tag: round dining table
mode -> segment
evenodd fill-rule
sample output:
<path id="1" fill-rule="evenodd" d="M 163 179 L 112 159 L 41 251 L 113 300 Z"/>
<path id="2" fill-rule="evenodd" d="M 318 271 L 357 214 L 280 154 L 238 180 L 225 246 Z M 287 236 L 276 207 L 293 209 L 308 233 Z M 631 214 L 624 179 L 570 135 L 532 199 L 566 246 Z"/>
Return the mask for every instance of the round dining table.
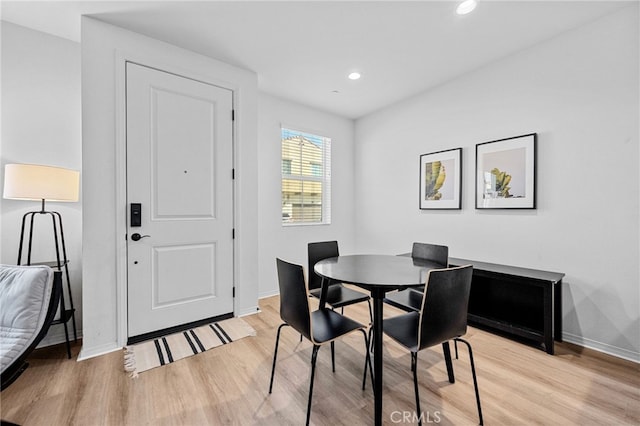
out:
<path id="1" fill-rule="evenodd" d="M 345 255 L 325 259 L 315 264 L 314 271 L 323 278 L 320 302 L 320 308 L 325 310 L 327 287 L 331 281 L 355 285 L 359 287 L 370 291 L 373 302 L 373 320 L 374 392 L 375 426 L 382 425 L 383 365 L 382 337 L 383 301 L 385 293 L 404 287 L 425 285 L 429 270 L 444 268 L 437 263 L 405 256 L 387 255 Z"/>

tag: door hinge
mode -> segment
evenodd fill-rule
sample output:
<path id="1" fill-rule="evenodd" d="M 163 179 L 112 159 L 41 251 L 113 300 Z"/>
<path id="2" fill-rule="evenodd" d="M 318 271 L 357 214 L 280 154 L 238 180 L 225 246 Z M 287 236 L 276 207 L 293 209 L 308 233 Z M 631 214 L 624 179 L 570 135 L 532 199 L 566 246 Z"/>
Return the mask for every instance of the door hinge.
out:
<path id="1" fill-rule="evenodd" d="M 232 121 L 235 121 L 235 111 L 236 110 L 232 109 L 231 114 Z"/>
<path id="2" fill-rule="evenodd" d="M 233 168 L 232 171 L 232 180 L 235 180 L 235 168 Z"/>
<path id="3" fill-rule="evenodd" d="M 232 231 L 232 239 L 235 239 L 235 228 L 233 228 Z"/>
<path id="4" fill-rule="evenodd" d="M 232 290 L 232 297 L 236 298 L 235 297 L 235 287 L 233 287 Z"/>

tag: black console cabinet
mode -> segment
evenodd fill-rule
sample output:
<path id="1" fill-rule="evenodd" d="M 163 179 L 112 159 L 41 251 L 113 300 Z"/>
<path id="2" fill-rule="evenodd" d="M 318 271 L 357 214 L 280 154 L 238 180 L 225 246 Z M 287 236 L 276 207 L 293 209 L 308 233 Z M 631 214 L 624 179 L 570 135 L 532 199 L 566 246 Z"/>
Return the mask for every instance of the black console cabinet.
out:
<path id="1" fill-rule="evenodd" d="M 489 328 L 528 339 L 541 344 L 549 355 L 554 353 L 554 341 L 562 341 L 562 279 L 565 274 L 454 258 L 449 258 L 449 266 L 458 266 L 472 264 L 474 269 L 469 303 L 468 318 L 469 323 Z"/>

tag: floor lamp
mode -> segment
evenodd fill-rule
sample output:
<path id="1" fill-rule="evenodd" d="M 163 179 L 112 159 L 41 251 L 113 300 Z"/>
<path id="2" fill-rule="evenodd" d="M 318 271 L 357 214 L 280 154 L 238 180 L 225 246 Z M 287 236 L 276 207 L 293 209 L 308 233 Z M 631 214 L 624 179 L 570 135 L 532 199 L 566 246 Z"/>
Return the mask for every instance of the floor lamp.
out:
<path id="1" fill-rule="evenodd" d="M 22 219 L 22 223 L 17 261 L 18 265 L 22 264 L 23 249 L 26 235 L 28 234 L 26 261 L 24 264 L 31 265 L 34 220 L 36 216 L 44 215 L 50 217 L 52 221 L 54 242 L 56 255 L 56 261 L 43 263 L 61 270 L 65 270 L 70 307 L 66 308 L 64 294 L 60 297 L 60 317 L 51 324 L 63 324 L 64 326 L 68 357 L 71 358 L 71 354 L 67 322 L 71 319 L 73 324 L 74 338 L 77 342 L 77 335 L 75 313 L 69 278 L 68 265 L 61 214 L 57 212 L 45 210 L 45 201 L 62 202 L 78 202 L 79 186 L 79 172 L 63 168 L 40 165 L 24 164 L 7 164 L 5 168 L 4 191 L 3 198 L 8 199 L 41 201 L 41 210 L 25 213 Z"/>

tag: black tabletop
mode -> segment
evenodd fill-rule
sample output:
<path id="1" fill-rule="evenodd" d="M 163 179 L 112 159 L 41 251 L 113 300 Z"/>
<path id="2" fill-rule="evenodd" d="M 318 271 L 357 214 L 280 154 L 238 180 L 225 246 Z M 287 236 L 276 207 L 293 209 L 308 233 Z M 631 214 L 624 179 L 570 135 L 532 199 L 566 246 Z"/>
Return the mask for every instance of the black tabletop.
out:
<path id="1" fill-rule="evenodd" d="M 425 284 L 428 271 L 435 268 L 442 268 L 440 264 L 394 255 L 347 255 L 322 260 L 315 265 L 314 270 L 319 275 L 339 282 L 374 287 L 389 287 L 396 288 L 400 286 L 408 286 Z"/>

